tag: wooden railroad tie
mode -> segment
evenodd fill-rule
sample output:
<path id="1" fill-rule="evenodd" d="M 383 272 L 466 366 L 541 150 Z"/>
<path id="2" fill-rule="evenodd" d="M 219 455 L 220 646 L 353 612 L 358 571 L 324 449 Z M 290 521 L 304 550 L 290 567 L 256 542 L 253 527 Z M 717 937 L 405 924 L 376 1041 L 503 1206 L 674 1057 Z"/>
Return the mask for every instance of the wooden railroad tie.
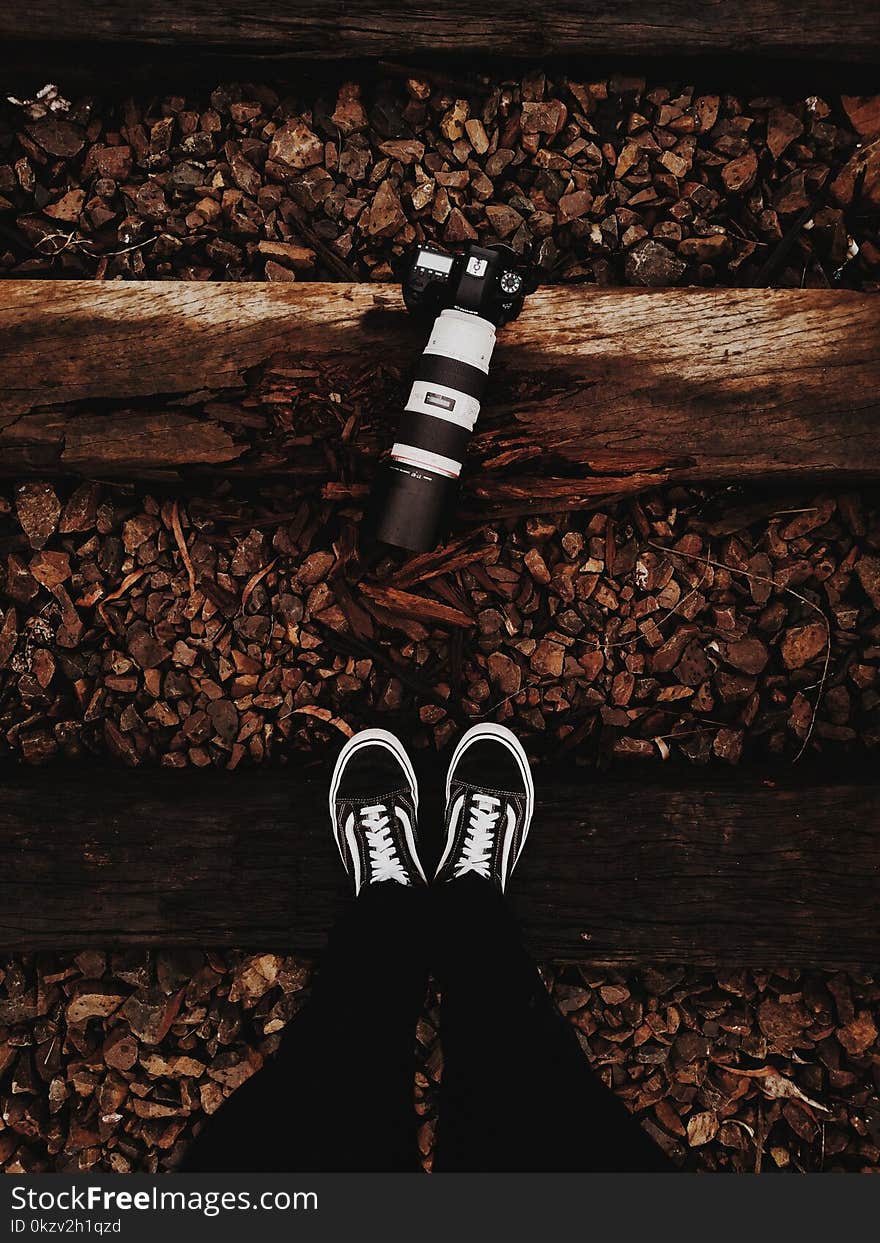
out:
<path id="1" fill-rule="evenodd" d="M 280 4 L 273 0 L 252 0 L 245 6 L 222 2 L 208 6 L 198 0 L 92 0 L 87 4 L 59 4 L 57 0 L 8 0 L 0 12 L 0 37 L 4 40 L 199 48 L 203 56 L 213 49 L 235 49 L 276 64 L 283 59 L 461 55 L 525 57 L 601 55 L 654 56 L 731 54 L 852 62 L 876 60 L 880 38 L 880 11 L 875 4 L 841 0 L 835 4 L 797 0 L 741 0 L 737 3 L 696 5 L 680 0 L 646 6 L 643 0 L 562 0 L 536 7 L 530 0 L 499 0 L 483 9 L 467 0 L 437 0 L 433 3 L 388 4 L 387 0 L 304 0 Z"/>
<path id="2" fill-rule="evenodd" d="M 837 965 L 878 960 L 877 913 L 880 903 L 880 784 L 796 770 L 774 778 L 743 774 L 687 773 L 659 782 L 589 778 L 538 771 L 536 820 L 511 892 L 532 950 L 541 958 L 589 961 Z M 327 774 L 288 769 L 233 774 L 61 769 L 49 774 L 20 771 L 0 777 L 0 875 L 4 876 L 0 942 L 7 951 L 166 944 L 318 951 L 347 890 L 332 840 L 327 809 Z M 426 818 L 422 827 L 434 859 L 440 852 L 439 806 L 435 823 Z M 430 816 L 431 799 L 424 797 L 423 815 Z"/>
<path id="3" fill-rule="evenodd" d="M 852 292 L 682 289 L 650 291 L 547 287 L 530 297 L 521 319 L 500 333 L 492 381 L 498 391 L 516 391 L 518 380 L 540 383 L 541 396 L 499 407 L 490 387 L 486 412 L 505 432 L 541 450 L 560 476 L 525 488 L 550 511 L 593 498 L 634 492 L 671 480 L 863 480 L 880 475 L 880 325 L 876 297 Z M 0 312 L 0 470 L 11 476 L 65 473 L 103 477 L 182 478 L 192 471 L 244 476 L 275 472 L 328 476 L 324 455 L 289 443 L 290 427 L 254 430 L 234 417 L 248 375 L 286 354 L 290 365 L 362 368 L 369 359 L 384 359 L 408 372 L 424 342 L 424 331 L 405 314 L 397 287 L 314 283 L 298 285 L 156 282 L 6 281 Z M 518 496 L 516 479 L 501 478 L 492 495 Z M 391 407 L 381 437 L 389 436 L 400 411 Z M 224 418 L 210 412 L 225 401 L 233 410 Z M 482 480 L 472 472 L 469 484 L 479 499 Z"/>

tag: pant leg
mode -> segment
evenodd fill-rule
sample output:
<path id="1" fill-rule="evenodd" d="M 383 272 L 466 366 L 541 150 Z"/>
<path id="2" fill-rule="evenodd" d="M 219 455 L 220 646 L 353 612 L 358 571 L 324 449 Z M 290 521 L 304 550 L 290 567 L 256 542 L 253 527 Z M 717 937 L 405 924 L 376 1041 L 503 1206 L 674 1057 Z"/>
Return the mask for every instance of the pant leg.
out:
<path id="1" fill-rule="evenodd" d="M 666 1156 L 652 1143 L 623 1105 L 591 1070 L 570 1025 L 558 1013 L 520 941 L 515 923 L 502 897 L 484 880 L 472 874 L 435 889 L 434 964 L 441 995 L 441 1041 L 444 1051 L 435 1171 L 672 1171 Z"/>
<path id="2" fill-rule="evenodd" d="M 185 1172 L 386 1171 L 419 1169 L 414 1105 L 415 1029 L 426 995 L 427 967 L 424 939 L 426 890 L 384 883 L 367 887 L 348 907 L 330 937 L 309 1002 L 291 1023 L 276 1057 L 242 1086 L 205 1125 L 182 1165 Z"/>

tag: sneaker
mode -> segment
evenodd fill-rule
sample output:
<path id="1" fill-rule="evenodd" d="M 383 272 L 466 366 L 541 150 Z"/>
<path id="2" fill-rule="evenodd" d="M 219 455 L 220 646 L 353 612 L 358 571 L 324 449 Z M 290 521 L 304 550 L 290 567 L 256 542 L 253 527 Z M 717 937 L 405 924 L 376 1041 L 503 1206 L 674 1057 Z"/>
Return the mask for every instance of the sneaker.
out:
<path id="1" fill-rule="evenodd" d="M 373 728 L 358 732 L 346 742 L 336 762 L 330 786 L 329 804 L 334 837 L 348 875 L 353 880 L 355 897 L 365 885 L 390 881 L 409 886 L 427 883 L 417 849 L 418 787 L 412 764 L 400 741 L 386 730 Z"/>
<path id="2" fill-rule="evenodd" d="M 466 732 L 456 747 L 448 772 L 446 785 L 445 846 L 435 877 L 436 881 L 447 881 L 472 873 L 485 878 L 503 892 L 518 861 L 528 833 L 534 808 L 534 788 L 526 753 L 516 737 L 507 727 L 486 723 L 476 725 Z"/>

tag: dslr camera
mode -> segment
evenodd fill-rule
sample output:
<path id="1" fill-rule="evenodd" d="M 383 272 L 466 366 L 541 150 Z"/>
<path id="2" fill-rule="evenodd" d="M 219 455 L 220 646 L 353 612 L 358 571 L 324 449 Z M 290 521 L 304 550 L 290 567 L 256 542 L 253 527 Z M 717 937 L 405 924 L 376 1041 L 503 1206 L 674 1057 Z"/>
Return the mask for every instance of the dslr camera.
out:
<path id="1" fill-rule="evenodd" d="M 463 253 L 450 255 L 430 246 L 419 246 L 408 261 L 401 284 L 407 310 L 432 324 L 428 342 L 420 358 L 397 437 L 380 472 L 375 495 L 375 533 L 381 541 L 411 551 L 425 551 L 434 547 L 451 518 L 468 441 L 478 418 L 498 328 L 518 317 L 527 294 L 537 287 L 531 273 L 507 246 L 482 247 L 471 243 Z"/>

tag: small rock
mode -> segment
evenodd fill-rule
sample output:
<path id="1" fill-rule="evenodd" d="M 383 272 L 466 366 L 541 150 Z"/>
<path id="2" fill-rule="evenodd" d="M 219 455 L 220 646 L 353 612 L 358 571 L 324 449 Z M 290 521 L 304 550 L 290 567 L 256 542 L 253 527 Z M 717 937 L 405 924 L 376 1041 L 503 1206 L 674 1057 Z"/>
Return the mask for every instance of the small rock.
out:
<path id="1" fill-rule="evenodd" d="M 50 588 L 58 603 L 61 611 L 61 623 L 56 633 L 56 640 L 61 647 L 76 648 L 81 638 L 85 627 L 69 595 L 63 586 L 55 585 Z"/>
<path id="2" fill-rule="evenodd" d="M 442 117 L 440 124 L 440 131 L 449 142 L 456 142 L 464 136 L 464 124 L 469 116 L 469 105 L 467 100 L 458 98 Z"/>
<path id="3" fill-rule="evenodd" d="M 175 1018 L 182 999 L 182 991 L 168 999 L 159 991 L 139 992 L 131 994 L 120 1011 L 120 1015 L 126 1020 L 134 1036 L 143 1043 L 150 1045 L 156 1045 L 164 1038 Z"/>
<path id="4" fill-rule="evenodd" d="M 451 244 L 469 240 L 478 240 L 478 234 L 462 211 L 456 207 L 450 213 L 444 233 L 444 241 Z"/>
<path id="5" fill-rule="evenodd" d="M 740 640 L 722 645 L 722 653 L 726 662 L 739 671 L 754 675 L 763 671 L 769 659 L 769 652 L 765 644 L 756 637 L 746 637 Z"/>
<path id="6" fill-rule="evenodd" d="M 10 554 L 7 559 L 7 572 L 5 590 L 7 596 L 20 604 L 27 604 L 38 594 L 39 586 L 25 566 L 14 554 Z"/>
<path id="7" fill-rule="evenodd" d="M 127 520 L 123 526 L 123 545 L 127 553 L 133 553 L 158 532 L 160 524 L 157 518 L 148 514 L 139 514 Z"/>
<path id="8" fill-rule="evenodd" d="M 869 96 L 854 96 L 842 95 L 841 103 L 852 126 L 861 137 L 868 140 L 880 136 L 880 94 Z"/>
<path id="9" fill-rule="evenodd" d="M 864 1055 L 877 1039 L 878 1031 L 873 1017 L 870 1011 L 865 1010 L 860 1012 L 847 1024 L 837 1030 L 837 1039 L 850 1055 L 857 1057 Z"/>
<path id="10" fill-rule="evenodd" d="M 201 1107 L 206 1114 L 210 1116 L 220 1108 L 226 1098 L 220 1086 L 207 1080 L 199 1085 L 199 1095 Z"/>
<path id="11" fill-rule="evenodd" d="M 698 1147 L 710 1142 L 718 1132 L 718 1121 L 716 1115 L 711 1112 L 702 1112 L 692 1115 L 689 1119 L 687 1125 L 687 1139 L 690 1147 Z"/>
<path id="12" fill-rule="evenodd" d="M 235 740 L 239 730 L 239 715 L 234 705 L 229 699 L 221 698 L 210 703 L 207 710 L 216 734 L 228 744 Z"/>
<path id="13" fill-rule="evenodd" d="M 204 1073 L 206 1068 L 204 1063 L 186 1055 L 180 1055 L 164 1056 L 158 1053 L 150 1053 L 141 1058 L 141 1065 L 148 1075 L 173 1079 L 188 1078 L 200 1078 Z"/>
<path id="14" fill-rule="evenodd" d="M 257 170 L 244 156 L 238 149 L 231 151 L 230 166 L 233 180 L 236 186 L 249 196 L 254 197 L 258 194 L 262 184 L 261 176 Z"/>
<path id="15" fill-rule="evenodd" d="M 781 1002 L 773 998 L 766 998 L 758 1008 L 758 1023 L 764 1035 L 781 1046 L 790 1048 L 804 1032 L 810 1021 L 807 1012 L 799 1002 Z"/>
<path id="16" fill-rule="evenodd" d="M 782 107 L 774 107 L 768 115 L 767 145 L 774 159 L 778 160 L 791 142 L 802 135 L 804 131 L 802 123 L 793 113 Z"/>
<path id="17" fill-rule="evenodd" d="M 118 146 L 101 146 L 93 148 L 91 154 L 95 161 L 98 170 L 101 176 L 109 178 L 116 182 L 125 182 L 132 172 L 132 151 L 130 146 L 124 145 Z"/>
<path id="18" fill-rule="evenodd" d="M 266 562 L 265 545 L 265 537 L 262 532 L 254 529 L 250 531 L 248 535 L 238 541 L 231 561 L 230 570 L 232 574 L 238 577 L 246 577 L 258 572 Z"/>
<path id="19" fill-rule="evenodd" d="M 515 152 L 508 148 L 499 148 L 491 155 L 488 158 L 485 165 L 485 170 L 489 177 L 497 177 L 505 170 L 515 157 Z"/>
<path id="20" fill-rule="evenodd" d="M 137 1062 L 139 1047 L 136 1039 L 126 1028 L 123 1023 L 114 1027 L 104 1043 L 102 1051 L 103 1059 L 110 1068 L 122 1071 L 128 1070 Z"/>
<path id="21" fill-rule="evenodd" d="M 527 102 L 523 104 L 520 124 L 523 134 L 539 133 L 554 137 L 559 133 L 565 124 L 567 117 L 567 108 L 561 101 L 553 99 L 539 102 Z"/>
<path id="22" fill-rule="evenodd" d="M 249 1009 L 274 986 L 284 961 L 278 955 L 263 954 L 246 959 L 236 971 L 229 993 L 230 1002 L 243 1001 Z"/>
<path id="23" fill-rule="evenodd" d="M 269 148 L 269 159 L 283 164 L 292 169 L 301 170 L 307 169 L 323 162 L 324 144 L 301 118 L 291 118 L 272 137 Z"/>
<path id="24" fill-rule="evenodd" d="M 755 152 L 750 150 L 743 155 L 727 163 L 722 169 L 722 181 L 726 190 L 730 193 L 742 193 L 751 188 L 755 181 L 759 164 Z"/>
<path id="25" fill-rule="evenodd" d="M 383 154 L 387 155 L 403 164 L 421 163 L 425 154 L 425 144 L 415 139 L 399 139 L 397 140 L 389 140 L 381 144 L 379 149 Z"/>
<path id="26" fill-rule="evenodd" d="M 524 562 L 531 576 L 536 583 L 543 585 L 549 584 L 551 580 L 551 574 L 540 552 L 536 549 L 532 548 L 525 554 Z"/>
<path id="27" fill-rule="evenodd" d="M 209 1068 L 208 1073 L 211 1079 L 233 1090 L 237 1089 L 259 1069 L 257 1065 L 249 1061 L 244 1050 L 239 1051 L 231 1050 L 218 1056 Z M 259 1055 L 254 1053 L 255 1057 L 259 1060 Z"/>
<path id="28" fill-rule="evenodd" d="M 95 1017 L 105 1018 L 114 1013 L 125 1000 L 126 994 L 111 986 L 105 985 L 98 981 L 86 981 L 80 983 L 68 1004 L 66 1013 L 67 1023 L 74 1025 L 81 1024 Z"/>
<path id="29" fill-rule="evenodd" d="M 855 572 L 863 589 L 870 599 L 875 609 L 880 610 L 880 557 L 869 555 L 864 555 L 855 563 Z"/>
<path id="30" fill-rule="evenodd" d="M 645 239 L 636 244 L 627 256 L 625 270 L 628 283 L 639 286 L 652 287 L 671 286 L 677 284 L 686 270 L 686 263 L 675 255 L 663 244 L 651 239 Z"/>
<path id="31" fill-rule="evenodd" d="M 68 121 L 62 119 L 54 113 L 25 127 L 28 134 L 42 149 L 51 155 L 61 158 L 70 158 L 77 155 L 83 148 L 85 141 L 85 134 L 79 127 Z"/>
<path id="32" fill-rule="evenodd" d="M 563 673 L 565 650 L 563 646 L 550 640 L 540 640 L 537 645 L 530 662 L 531 668 L 541 676 L 560 677 Z"/>
<path id="33" fill-rule="evenodd" d="M 672 1103 L 664 1097 L 654 1107 L 654 1111 L 660 1123 L 669 1131 L 676 1135 L 684 1137 L 686 1133 L 685 1128 Z"/>
<path id="34" fill-rule="evenodd" d="M 271 282 L 284 282 L 288 283 L 296 281 L 296 273 L 290 268 L 283 266 L 272 259 L 267 259 L 265 264 L 264 273 L 267 280 Z"/>
<path id="35" fill-rule="evenodd" d="M 130 1104 L 131 1112 L 137 1117 L 144 1119 L 159 1119 L 177 1116 L 181 1111 L 179 1106 L 164 1104 L 155 1100 L 132 1097 Z"/>
<path id="36" fill-rule="evenodd" d="M 146 220 L 158 223 L 164 220 L 170 212 L 163 188 L 159 182 L 151 178 L 140 185 L 134 195 L 134 201 L 136 210 L 139 216 Z"/>
<path id="37" fill-rule="evenodd" d="M 713 752 L 719 758 L 734 765 L 739 763 L 742 753 L 744 734 L 742 730 L 723 727 L 718 732 L 713 741 Z"/>
<path id="38" fill-rule="evenodd" d="M 635 676 L 627 670 L 621 670 L 614 677 L 611 688 L 611 699 L 613 704 L 623 707 L 629 704 L 635 688 Z"/>
<path id="39" fill-rule="evenodd" d="M 386 179 L 380 184 L 369 207 L 365 230 L 369 236 L 388 238 L 393 237 L 406 223 L 406 219 L 397 189 L 390 180 Z"/>
<path id="40" fill-rule="evenodd" d="M 856 198 L 872 206 L 880 206 L 880 137 L 869 144 L 856 150 L 831 185 L 830 189 L 836 200 L 844 206 L 849 206 Z"/>
<path id="41" fill-rule="evenodd" d="M 368 118 L 360 98 L 361 94 L 361 85 L 351 82 L 346 82 L 339 88 L 336 107 L 330 119 L 344 137 L 356 131 L 364 129 L 368 126 Z"/>
<path id="42" fill-rule="evenodd" d="M 317 263 L 317 257 L 309 246 L 297 246 L 295 242 L 285 241 L 259 241 L 256 246 L 261 255 L 270 256 L 287 267 L 292 267 L 294 272 L 312 272 Z"/>
<path id="43" fill-rule="evenodd" d="M 698 641 L 692 639 L 683 650 L 681 658 L 675 667 L 675 676 L 682 685 L 695 687 L 707 680 L 712 671 L 711 666 L 702 647 Z"/>
<path id="44" fill-rule="evenodd" d="M 512 208 L 506 205 L 488 205 L 485 210 L 487 219 L 498 237 L 505 238 L 516 231 L 523 223 L 523 217 Z"/>
<path id="45" fill-rule="evenodd" d="M 70 576 L 70 559 L 68 553 L 48 551 L 39 551 L 31 560 L 29 568 L 31 573 L 35 580 L 47 588 L 51 589 L 67 581 Z"/>
<path id="46" fill-rule="evenodd" d="M 804 172 L 800 170 L 796 170 L 780 183 L 773 196 L 773 206 L 780 215 L 790 215 L 800 211 L 809 206 L 810 200 L 807 193 Z"/>
<path id="47" fill-rule="evenodd" d="M 19 634 L 16 610 L 10 607 L 6 609 L 0 629 L 0 671 L 7 665 L 17 645 Z"/>
<path id="48" fill-rule="evenodd" d="M 54 219 L 69 223 L 76 223 L 79 219 L 86 197 L 86 192 L 77 188 L 69 191 L 54 203 L 48 205 L 43 209 L 45 214 Z"/>
<path id="49" fill-rule="evenodd" d="M 591 191 L 583 189 L 563 195 L 559 200 L 557 218 L 560 223 L 565 223 L 583 216 L 592 208 L 593 198 Z"/>
<path id="50" fill-rule="evenodd" d="M 170 657 L 171 652 L 157 640 L 143 623 L 136 623 L 130 627 L 127 636 L 127 651 L 142 669 L 151 669 L 157 667 Z"/>
<path id="51" fill-rule="evenodd" d="M 705 262 L 717 261 L 730 251 L 730 240 L 725 233 L 714 233 L 704 237 L 694 237 L 683 239 L 678 247 L 678 254 L 685 258 Z"/>
<path id="52" fill-rule="evenodd" d="M 798 669 L 816 659 L 826 651 L 828 639 L 826 627 L 821 622 L 813 622 L 805 625 L 793 627 L 785 631 L 781 644 L 781 654 L 786 667 L 790 669 Z"/>
<path id="53" fill-rule="evenodd" d="M 309 555 L 299 567 L 296 573 L 297 580 L 304 586 L 312 586 L 324 580 L 335 563 L 335 558 L 332 553 L 319 551 Z"/>
<path id="54" fill-rule="evenodd" d="M 783 540 L 789 541 L 797 539 L 823 525 L 828 521 L 835 509 L 835 501 L 831 498 L 827 498 L 815 506 L 808 507 L 803 513 L 796 514 L 782 529 L 780 533 Z"/>
<path id="55" fill-rule="evenodd" d="M 677 1062 L 687 1064 L 695 1062 L 708 1056 L 711 1044 L 709 1039 L 697 1032 L 691 1031 L 685 1031 L 678 1033 L 673 1048 Z"/>
<path id="56" fill-rule="evenodd" d="M 492 681 L 504 695 L 512 695 L 520 691 L 522 680 L 522 672 L 520 666 L 508 656 L 499 652 L 492 652 L 488 658 L 488 664 L 489 674 Z"/>
<path id="57" fill-rule="evenodd" d="M 485 154 L 488 150 L 490 142 L 483 123 L 478 119 L 470 119 L 465 122 L 465 131 L 470 142 L 476 154 L 481 155 Z"/>
<path id="58" fill-rule="evenodd" d="M 53 488 L 47 483 L 34 482 L 21 485 L 16 491 L 15 503 L 17 517 L 33 549 L 42 549 L 57 527 L 61 512 L 61 507 Z"/>

